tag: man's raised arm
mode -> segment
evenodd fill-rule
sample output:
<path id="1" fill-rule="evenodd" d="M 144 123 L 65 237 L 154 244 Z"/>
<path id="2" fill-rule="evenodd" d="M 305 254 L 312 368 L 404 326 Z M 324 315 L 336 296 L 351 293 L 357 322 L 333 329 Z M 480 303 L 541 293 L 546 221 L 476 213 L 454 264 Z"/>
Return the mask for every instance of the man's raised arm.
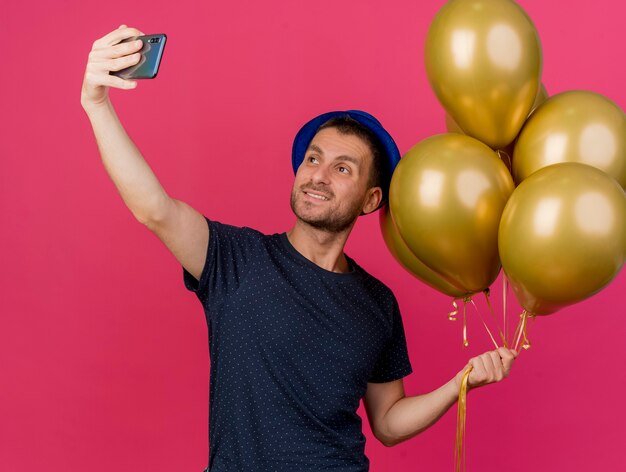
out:
<path id="1" fill-rule="evenodd" d="M 209 232 L 204 216 L 188 205 L 169 196 L 121 124 L 108 95 L 109 87 L 132 89 L 136 87 L 136 81 L 124 79 L 109 74 L 109 71 L 117 71 L 136 64 L 140 58 L 141 41 L 120 43 L 124 39 L 145 34 L 138 30 L 122 26 L 95 41 L 90 52 L 81 92 L 81 104 L 91 122 L 103 164 L 126 205 L 138 221 L 144 224 L 159 237 L 182 265 L 199 280 L 205 261 Z"/>

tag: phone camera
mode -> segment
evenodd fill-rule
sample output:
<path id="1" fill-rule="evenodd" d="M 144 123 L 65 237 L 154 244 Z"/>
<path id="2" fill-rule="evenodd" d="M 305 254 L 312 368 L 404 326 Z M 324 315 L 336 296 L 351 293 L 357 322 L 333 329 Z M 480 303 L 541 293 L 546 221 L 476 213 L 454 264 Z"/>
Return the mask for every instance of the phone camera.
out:
<path id="1" fill-rule="evenodd" d="M 154 37 L 156 38 L 152 38 L 148 41 L 151 43 L 158 43 L 160 38 L 158 38 Z"/>

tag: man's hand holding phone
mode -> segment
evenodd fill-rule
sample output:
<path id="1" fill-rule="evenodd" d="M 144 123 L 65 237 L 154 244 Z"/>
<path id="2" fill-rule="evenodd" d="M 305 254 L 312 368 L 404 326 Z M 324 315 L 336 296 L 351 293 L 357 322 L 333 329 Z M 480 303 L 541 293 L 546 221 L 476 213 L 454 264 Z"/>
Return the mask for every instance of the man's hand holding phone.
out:
<path id="1" fill-rule="evenodd" d="M 109 87 L 124 89 L 135 89 L 138 81 L 120 77 L 110 74 L 111 71 L 119 71 L 137 65 L 142 59 L 141 51 L 145 43 L 140 39 L 122 42 L 136 36 L 145 36 L 139 29 L 122 26 L 95 41 L 89 54 L 81 92 L 81 105 L 86 109 L 104 104 L 108 99 L 108 91 Z"/>

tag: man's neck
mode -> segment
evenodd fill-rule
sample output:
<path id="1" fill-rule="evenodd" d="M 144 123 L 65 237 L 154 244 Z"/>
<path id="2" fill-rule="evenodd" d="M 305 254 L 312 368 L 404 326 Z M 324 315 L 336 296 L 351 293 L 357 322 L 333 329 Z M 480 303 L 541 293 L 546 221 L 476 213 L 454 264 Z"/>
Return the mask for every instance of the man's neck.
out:
<path id="1" fill-rule="evenodd" d="M 297 220 L 293 228 L 286 232 L 289 241 L 295 249 L 305 257 L 324 269 L 334 272 L 349 272 L 350 268 L 347 260 L 343 252 L 344 247 L 348 237 L 352 229 L 352 226 L 340 233 L 332 233 L 318 229 Z"/>

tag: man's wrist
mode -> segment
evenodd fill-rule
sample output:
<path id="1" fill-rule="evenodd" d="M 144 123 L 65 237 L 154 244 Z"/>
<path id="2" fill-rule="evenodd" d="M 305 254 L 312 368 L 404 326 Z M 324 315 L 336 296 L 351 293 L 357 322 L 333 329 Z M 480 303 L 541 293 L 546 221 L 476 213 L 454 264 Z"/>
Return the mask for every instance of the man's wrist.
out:
<path id="1" fill-rule="evenodd" d="M 106 99 L 98 103 L 94 103 L 89 101 L 83 101 L 81 98 L 81 105 L 86 113 L 89 115 L 96 114 L 104 110 L 109 110 L 112 105 L 108 97 Z"/>
<path id="2" fill-rule="evenodd" d="M 460 390 L 462 382 L 463 377 L 467 367 L 463 369 L 463 370 L 456 374 L 456 375 L 452 380 L 453 385 L 455 390 L 456 390 L 456 396 L 458 397 Z M 474 386 L 470 385 L 469 380 L 468 378 L 467 388 L 467 392 L 468 392 L 474 389 Z"/>
<path id="3" fill-rule="evenodd" d="M 454 402 L 458 399 L 460 388 L 460 378 L 457 382 L 457 376 L 453 377 L 448 383 L 444 385 L 444 387 L 450 399 Z"/>

